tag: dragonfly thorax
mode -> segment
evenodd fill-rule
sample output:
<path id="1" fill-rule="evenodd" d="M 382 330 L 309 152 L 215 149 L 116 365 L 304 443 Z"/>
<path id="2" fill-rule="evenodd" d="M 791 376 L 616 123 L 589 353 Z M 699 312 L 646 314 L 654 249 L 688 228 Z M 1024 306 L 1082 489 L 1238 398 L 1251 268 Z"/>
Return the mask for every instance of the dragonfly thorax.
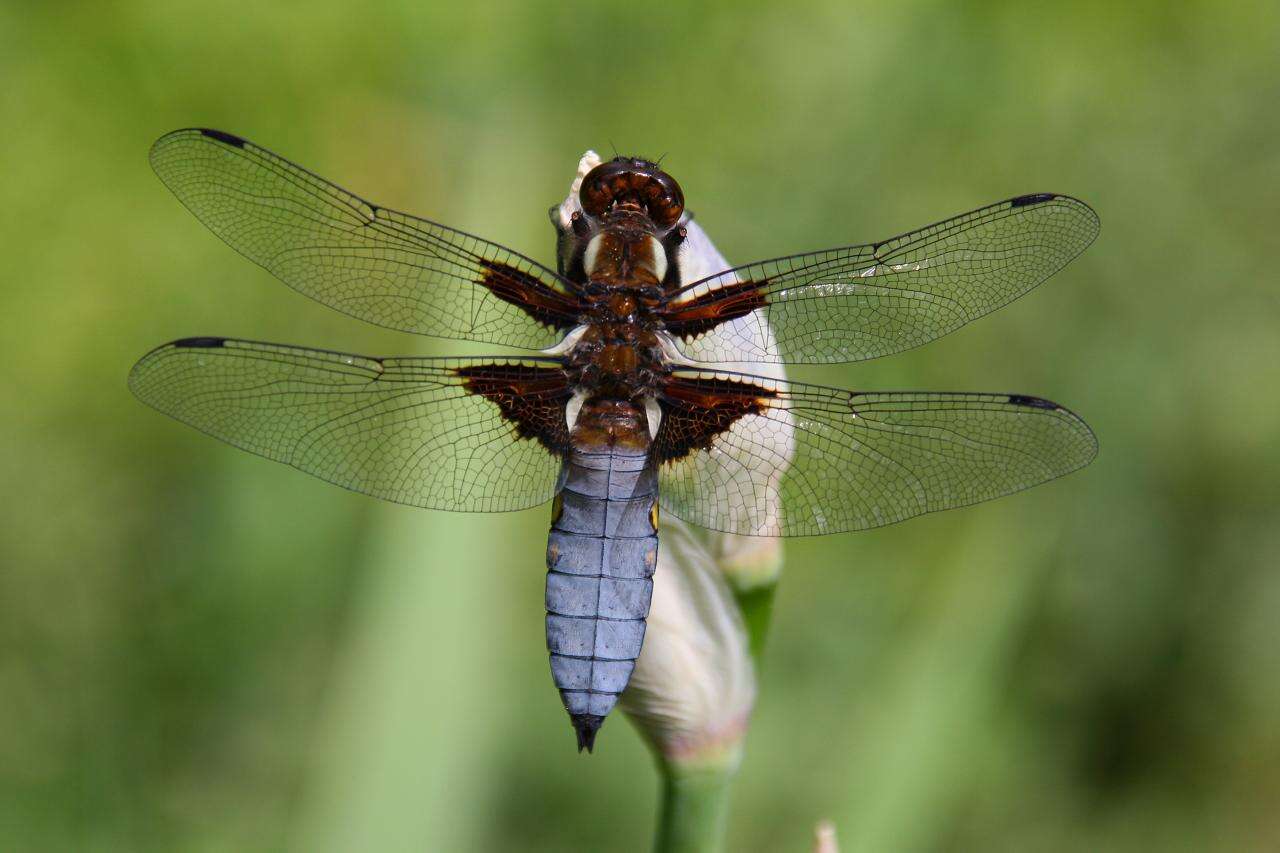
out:
<path id="1" fill-rule="evenodd" d="M 603 322 L 587 326 L 568 356 L 567 365 L 577 387 L 591 394 L 622 400 L 637 400 L 651 394 L 659 377 L 666 372 L 663 348 L 657 333 L 636 323 Z"/>
<path id="2" fill-rule="evenodd" d="M 612 225 L 593 235 L 587 244 L 583 257 L 583 270 L 589 282 L 598 285 L 624 285 L 630 287 L 658 287 L 665 278 L 669 266 L 666 249 L 647 226 L 647 221 L 642 217 L 633 223 Z"/>

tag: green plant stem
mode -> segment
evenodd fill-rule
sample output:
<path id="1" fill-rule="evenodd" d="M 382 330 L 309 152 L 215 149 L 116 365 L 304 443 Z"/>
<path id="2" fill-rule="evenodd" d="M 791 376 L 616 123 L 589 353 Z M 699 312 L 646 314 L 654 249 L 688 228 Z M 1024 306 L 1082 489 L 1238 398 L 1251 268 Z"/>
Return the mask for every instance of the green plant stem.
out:
<path id="1" fill-rule="evenodd" d="M 730 761 L 721 765 L 692 768 L 682 768 L 665 762 L 661 770 L 663 790 L 654 849 L 656 853 L 713 853 L 724 849 L 724 838 L 727 825 L 730 786 L 736 770 L 737 761 Z"/>
<path id="2" fill-rule="evenodd" d="M 754 663 L 758 669 L 771 620 L 776 587 L 776 583 L 766 583 L 744 590 L 735 589 L 734 594 L 742 615 L 748 635 L 750 652 Z"/>

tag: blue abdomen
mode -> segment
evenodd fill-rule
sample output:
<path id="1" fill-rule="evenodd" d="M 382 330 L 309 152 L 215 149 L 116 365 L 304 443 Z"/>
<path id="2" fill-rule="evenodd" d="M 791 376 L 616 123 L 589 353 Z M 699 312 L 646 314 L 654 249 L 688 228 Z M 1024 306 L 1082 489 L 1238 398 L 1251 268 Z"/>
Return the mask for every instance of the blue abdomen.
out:
<path id="1" fill-rule="evenodd" d="M 546 628 L 553 677 L 578 735 L 579 748 L 591 749 L 596 732 L 626 686 L 643 642 L 657 556 L 656 506 L 657 478 L 645 452 L 614 447 L 591 451 L 574 449 L 565 465 L 565 481 L 557 503 L 549 537 L 547 557 Z"/>

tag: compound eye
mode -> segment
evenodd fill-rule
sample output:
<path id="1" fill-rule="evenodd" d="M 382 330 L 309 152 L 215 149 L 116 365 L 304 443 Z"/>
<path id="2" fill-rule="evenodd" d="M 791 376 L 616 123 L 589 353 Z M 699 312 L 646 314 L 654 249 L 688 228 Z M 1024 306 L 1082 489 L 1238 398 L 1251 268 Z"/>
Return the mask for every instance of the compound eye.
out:
<path id="1" fill-rule="evenodd" d="M 648 211 L 655 224 L 667 229 L 677 223 L 683 213 L 684 205 L 682 190 L 673 178 L 664 172 L 658 171 L 651 176 L 653 196 L 648 205 Z"/>
<path id="2" fill-rule="evenodd" d="M 644 208 L 657 226 L 666 228 L 674 224 L 682 214 L 684 205 L 682 192 L 675 180 L 653 164 L 640 160 L 630 160 L 620 158 L 597 166 L 584 177 L 579 193 L 583 211 L 592 216 L 600 216 L 617 203 L 627 202 Z"/>
<path id="3" fill-rule="evenodd" d="M 592 216 L 599 216 L 609 209 L 613 202 L 614 196 L 609 179 L 612 173 L 617 171 L 615 163 L 604 163 L 591 170 L 584 178 L 579 191 L 579 196 L 583 211 Z"/>

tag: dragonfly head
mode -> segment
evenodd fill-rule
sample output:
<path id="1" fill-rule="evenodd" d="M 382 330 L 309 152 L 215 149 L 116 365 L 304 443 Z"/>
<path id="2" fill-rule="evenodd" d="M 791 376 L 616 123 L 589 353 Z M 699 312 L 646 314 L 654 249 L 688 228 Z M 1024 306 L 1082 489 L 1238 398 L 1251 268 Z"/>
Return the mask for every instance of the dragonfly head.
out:
<path id="1" fill-rule="evenodd" d="M 617 157 L 593 168 L 583 179 L 579 193 L 580 201 L 584 212 L 593 217 L 600 217 L 611 211 L 633 211 L 644 214 L 663 232 L 677 223 L 684 210 L 684 198 L 679 184 L 653 162 L 638 158 Z"/>

